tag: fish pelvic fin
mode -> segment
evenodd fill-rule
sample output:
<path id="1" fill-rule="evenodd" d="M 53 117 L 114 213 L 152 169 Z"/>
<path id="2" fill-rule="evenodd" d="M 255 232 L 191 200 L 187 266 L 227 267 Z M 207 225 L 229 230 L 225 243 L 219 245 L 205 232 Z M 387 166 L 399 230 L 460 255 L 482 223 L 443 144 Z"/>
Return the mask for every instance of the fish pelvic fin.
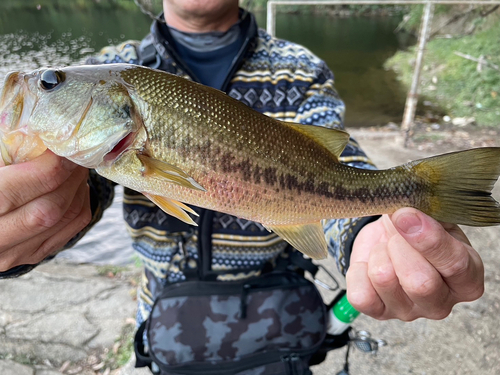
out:
<path id="1" fill-rule="evenodd" d="M 186 211 L 187 211 L 198 216 L 196 212 L 189 207 L 180 202 L 164 197 L 151 194 L 147 193 L 142 193 L 165 212 L 188 224 L 192 225 L 197 226 L 197 223 L 188 215 Z"/>
<path id="2" fill-rule="evenodd" d="M 146 155 L 138 153 L 137 155 L 143 165 L 145 170 L 144 173 L 151 176 L 160 178 L 179 185 L 189 188 L 197 190 L 206 191 L 203 187 L 181 169 L 175 166 L 165 162 L 157 160 Z"/>
<path id="3" fill-rule="evenodd" d="M 491 147 L 487 148 L 478 148 L 441 155 L 409 163 L 416 174 L 421 178 L 430 182 L 431 192 L 428 210 L 416 207 L 439 221 L 474 226 L 490 226 L 500 224 L 500 205 L 491 195 L 491 191 L 500 174 L 500 147 Z"/>
<path id="4" fill-rule="evenodd" d="M 328 256 L 327 245 L 324 233 L 323 228 L 320 222 L 319 223 L 295 225 L 267 225 L 263 224 L 268 230 L 272 230 L 296 249 L 313 259 L 324 259 Z"/>
<path id="5" fill-rule="evenodd" d="M 331 152 L 338 159 L 345 148 L 350 138 L 349 133 L 342 130 L 327 128 L 320 126 L 306 125 L 289 122 L 285 122 L 286 125 L 291 127 L 303 134 L 311 138 Z"/>

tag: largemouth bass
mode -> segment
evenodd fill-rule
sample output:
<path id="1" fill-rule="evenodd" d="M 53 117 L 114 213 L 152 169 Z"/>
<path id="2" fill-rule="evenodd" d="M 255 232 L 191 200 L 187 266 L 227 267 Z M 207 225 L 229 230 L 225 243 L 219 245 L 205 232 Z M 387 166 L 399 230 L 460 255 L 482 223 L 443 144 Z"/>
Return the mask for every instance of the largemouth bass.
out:
<path id="1" fill-rule="evenodd" d="M 22 162 L 34 158 L 48 148 L 55 153 L 85 167 L 94 168 L 101 175 L 117 183 L 143 193 L 166 212 L 190 224 L 195 224 L 188 213 L 195 214 L 188 204 L 222 212 L 259 222 L 282 237 L 300 251 L 315 259 L 327 257 L 327 247 L 320 220 L 392 213 L 402 207 L 414 207 L 440 221 L 477 226 L 500 224 L 500 206 L 491 196 L 491 190 L 500 173 L 500 148 L 481 148 L 424 159 L 386 170 L 363 170 L 340 164 L 338 159 L 350 136 L 343 131 L 279 121 L 259 113 L 219 91 L 164 72 L 125 64 L 35 70 L 30 73 L 12 73 L 7 76 L 0 100 L 0 151 L 5 164 Z"/>

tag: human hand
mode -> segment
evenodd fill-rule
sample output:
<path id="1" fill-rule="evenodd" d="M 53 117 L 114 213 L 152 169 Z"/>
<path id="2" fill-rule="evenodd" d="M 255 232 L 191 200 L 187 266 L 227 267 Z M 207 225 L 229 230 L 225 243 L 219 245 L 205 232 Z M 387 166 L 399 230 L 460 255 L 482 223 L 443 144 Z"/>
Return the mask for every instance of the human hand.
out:
<path id="1" fill-rule="evenodd" d="M 363 228 L 358 234 L 354 242 L 349 269 L 346 276 L 348 301 L 359 311 L 380 320 L 395 318 L 405 321 L 411 321 L 421 317 L 432 319 L 442 319 L 449 315 L 454 305 L 458 303 L 477 299 L 484 293 L 484 267 L 480 256 L 471 246 L 467 238 L 460 228 L 455 224 L 441 223 L 413 208 L 405 208 L 397 211 L 390 216 L 386 215 Z"/>
<path id="2" fill-rule="evenodd" d="M 87 184 L 88 170 L 54 154 L 47 150 L 44 154 L 28 162 L 9 166 L 0 166 L 0 272 L 6 271 L 16 266 L 24 264 L 36 264 L 63 247 L 68 241 L 88 224 L 91 218 L 89 188 Z"/>

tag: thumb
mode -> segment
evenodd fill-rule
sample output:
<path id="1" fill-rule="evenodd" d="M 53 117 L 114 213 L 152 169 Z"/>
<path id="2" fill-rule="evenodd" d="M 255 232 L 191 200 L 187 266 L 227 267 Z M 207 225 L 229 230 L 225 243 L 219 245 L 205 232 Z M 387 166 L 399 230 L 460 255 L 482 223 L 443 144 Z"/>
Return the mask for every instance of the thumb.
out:
<path id="1" fill-rule="evenodd" d="M 456 262 L 457 249 L 463 250 L 464 245 L 462 241 L 457 240 L 454 236 L 450 235 L 440 223 L 422 212 L 412 208 L 405 208 L 397 211 L 392 215 L 391 219 L 396 229 L 409 245 L 415 249 L 435 267 L 439 270 L 449 267 L 450 263 Z"/>

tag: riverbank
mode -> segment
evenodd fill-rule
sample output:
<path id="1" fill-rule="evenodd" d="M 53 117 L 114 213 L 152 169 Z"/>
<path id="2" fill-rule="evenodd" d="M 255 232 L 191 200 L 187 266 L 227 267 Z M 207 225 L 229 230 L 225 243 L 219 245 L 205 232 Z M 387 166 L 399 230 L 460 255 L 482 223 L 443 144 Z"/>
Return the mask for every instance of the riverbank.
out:
<path id="1" fill-rule="evenodd" d="M 56 259 L 17 279 L 0 280 L 0 294 L 2 301 L 0 308 L 0 375 L 44 375 L 79 374 L 86 375 L 118 373 L 114 370 L 126 364 L 130 356 L 132 339 L 135 328 L 135 313 L 136 309 L 135 290 L 140 270 L 135 267 L 98 266 L 87 264 L 78 264 L 62 260 Z"/>
<path id="2" fill-rule="evenodd" d="M 442 109 L 451 117 L 464 117 L 473 118 L 473 122 L 479 126 L 494 127 L 500 127 L 500 43 L 500 9 L 490 13 L 486 16 L 477 15 L 477 18 L 472 17 L 467 21 L 448 29 L 440 29 L 436 25 L 444 24 L 458 15 L 448 15 L 448 18 L 440 17 L 434 23 L 433 30 L 434 38 L 427 44 L 424 59 L 420 82 L 420 90 L 422 101 L 430 101 Z M 410 87 L 415 63 L 415 46 L 405 51 L 399 51 L 385 63 L 385 67 L 396 72 L 400 81 L 408 88 Z"/>

